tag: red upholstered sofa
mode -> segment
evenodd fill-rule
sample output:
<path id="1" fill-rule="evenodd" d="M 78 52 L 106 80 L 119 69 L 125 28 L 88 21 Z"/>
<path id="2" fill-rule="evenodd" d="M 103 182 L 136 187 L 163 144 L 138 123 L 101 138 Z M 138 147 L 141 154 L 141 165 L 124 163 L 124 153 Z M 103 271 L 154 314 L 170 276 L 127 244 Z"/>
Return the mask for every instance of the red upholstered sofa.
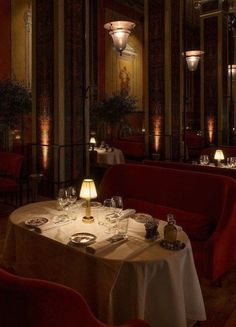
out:
<path id="1" fill-rule="evenodd" d="M 165 220 L 168 213 L 173 213 L 176 218 L 177 224 L 181 225 L 191 240 L 196 266 L 199 276 L 212 280 L 216 280 L 223 274 L 229 270 L 236 260 L 236 239 L 235 235 L 236 225 L 236 183 L 234 179 L 224 176 L 181 170 L 164 168 L 138 164 L 125 164 L 114 166 L 107 170 L 99 186 L 99 195 L 100 201 L 115 195 L 121 195 L 124 199 L 125 208 L 134 208 L 139 212 L 151 213 L 154 217 Z"/>
<path id="2" fill-rule="evenodd" d="M 223 175 L 236 179 L 236 169 L 232 169 L 215 167 L 200 165 L 196 165 L 188 163 L 177 162 L 169 161 L 165 161 L 143 160 L 142 163 L 146 165 L 150 165 L 155 166 L 167 168 L 178 169 L 185 170 L 198 171 L 198 172 L 214 174 Z"/>

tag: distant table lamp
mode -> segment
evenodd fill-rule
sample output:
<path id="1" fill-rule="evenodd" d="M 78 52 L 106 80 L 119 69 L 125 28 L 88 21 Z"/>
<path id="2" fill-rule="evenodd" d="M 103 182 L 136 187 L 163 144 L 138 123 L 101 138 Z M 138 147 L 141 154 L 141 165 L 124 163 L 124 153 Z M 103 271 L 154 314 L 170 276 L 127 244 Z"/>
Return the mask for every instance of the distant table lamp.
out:
<path id="1" fill-rule="evenodd" d="M 215 152 L 214 159 L 217 160 L 217 167 L 220 167 L 221 165 L 221 160 L 224 160 L 224 155 L 222 150 L 216 150 Z"/>
<path id="2" fill-rule="evenodd" d="M 90 147 L 93 151 L 96 145 L 96 141 L 95 137 L 91 137 L 90 140 L 89 144 L 90 142 Z"/>
<path id="3" fill-rule="evenodd" d="M 80 194 L 80 198 L 85 199 L 86 201 L 86 211 L 85 215 L 82 220 L 86 223 L 90 223 L 94 222 L 94 218 L 91 215 L 91 209 L 90 200 L 97 197 L 97 193 L 94 181 L 92 180 L 94 179 L 84 179 L 81 187 Z"/>

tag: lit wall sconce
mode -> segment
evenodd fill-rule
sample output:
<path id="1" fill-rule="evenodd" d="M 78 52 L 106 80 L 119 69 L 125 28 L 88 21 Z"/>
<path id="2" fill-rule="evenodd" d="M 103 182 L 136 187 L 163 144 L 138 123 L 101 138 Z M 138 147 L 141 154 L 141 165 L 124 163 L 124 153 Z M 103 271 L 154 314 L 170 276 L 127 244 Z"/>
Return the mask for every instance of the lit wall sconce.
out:
<path id="1" fill-rule="evenodd" d="M 92 180 L 94 179 L 84 179 L 81 187 L 80 194 L 80 198 L 85 199 L 86 201 L 86 208 L 85 215 L 82 220 L 86 223 L 90 223 L 94 222 L 94 217 L 91 216 L 91 207 L 90 200 L 97 197 L 97 193 L 94 181 Z"/>
<path id="2" fill-rule="evenodd" d="M 105 29 L 109 30 L 109 35 L 111 35 L 115 49 L 122 55 L 122 51 L 126 48 L 128 42 L 128 38 L 135 26 L 135 23 L 128 21 L 115 21 L 107 23 L 104 26 Z"/>
<path id="3" fill-rule="evenodd" d="M 198 66 L 199 61 L 201 57 L 204 53 L 204 51 L 196 50 L 191 50 L 183 53 L 184 58 L 185 57 L 187 64 L 189 70 L 192 71 L 196 71 L 196 70 Z"/>
<path id="4" fill-rule="evenodd" d="M 93 150 L 94 150 L 94 149 L 96 145 L 96 141 L 95 137 L 91 137 L 89 142 L 90 144 L 90 149 Z"/>
<path id="5" fill-rule="evenodd" d="M 220 167 L 221 165 L 221 160 L 224 160 L 224 155 L 222 150 L 216 150 L 214 155 L 214 159 L 217 160 L 217 167 Z"/>
<path id="6" fill-rule="evenodd" d="M 231 77 L 232 75 L 232 79 L 233 81 L 236 80 L 236 64 L 231 64 L 233 65 L 228 65 L 228 76 Z"/>

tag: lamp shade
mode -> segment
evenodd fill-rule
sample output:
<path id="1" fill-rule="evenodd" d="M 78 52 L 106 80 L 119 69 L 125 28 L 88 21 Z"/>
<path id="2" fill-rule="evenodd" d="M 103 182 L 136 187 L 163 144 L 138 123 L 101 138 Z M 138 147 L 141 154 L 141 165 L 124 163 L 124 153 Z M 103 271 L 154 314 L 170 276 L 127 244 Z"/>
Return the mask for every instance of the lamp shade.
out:
<path id="1" fill-rule="evenodd" d="M 224 160 L 224 155 L 222 150 L 216 150 L 214 155 L 214 159 L 217 160 Z"/>
<path id="2" fill-rule="evenodd" d="M 97 197 L 97 193 L 94 181 L 92 180 L 94 179 L 84 179 L 81 187 L 80 194 L 80 198 L 82 198 L 88 200 L 92 199 Z"/>
<path id="3" fill-rule="evenodd" d="M 96 143 L 96 141 L 95 137 L 91 137 L 90 140 L 91 141 L 88 143 L 93 144 L 95 145 Z"/>
<path id="4" fill-rule="evenodd" d="M 135 23 L 128 21 L 115 21 L 107 23 L 104 26 L 105 29 L 109 30 L 109 34 L 112 37 L 114 46 L 119 53 L 121 54 L 124 49 L 125 49 L 128 42 L 128 38 L 132 30 L 135 26 Z"/>
<path id="5" fill-rule="evenodd" d="M 197 50 L 190 50 L 192 51 L 187 51 L 184 53 L 182 54 L 185 56 L 188 68 L 191 71 L 195 71 L 197 69 L 200 58 L 204 53 L 203 51 Z"/>

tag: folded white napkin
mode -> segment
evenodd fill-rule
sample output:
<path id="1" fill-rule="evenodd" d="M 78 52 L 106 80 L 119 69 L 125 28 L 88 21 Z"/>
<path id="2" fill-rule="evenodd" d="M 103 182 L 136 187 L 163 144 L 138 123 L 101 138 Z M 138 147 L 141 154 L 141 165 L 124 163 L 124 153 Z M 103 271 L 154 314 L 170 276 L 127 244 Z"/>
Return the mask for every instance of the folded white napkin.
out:
<path id="1" fill-rule="evenodd" d="M 87 252 L 93 254 L 104 251 L 105 250 L 113 248 L 122 243 L 126 242 L 128 239 L 123 237 L 119 239 L 112 239 L 112 237 L 109 238 L 99 242 L 94 243 L 86 247 Z"/>
<path id="2" fill-rule="evenodd" d="M 71 219 L 61 216 L 56 216 L 52 218 L 50 218 L 48 219 L 48 223 L 47 221 L 45 224 L 37 226 L 38 225 L 28 225 L 30 224 L 24 225 L 31 229 L 39 233 L 42 233 L 46 231 L 54 228 L 58 228 L 64 225 L 71 223 L 72 221 Z M 34 218 L 35 217 L 31 218 L 34 219 Z"/>
<path id="3" fill-rule="evenodd" d="M 123 210 L 119 216 L 119 219 L 123 219 L 127 217 L 129 217 L 135 214 L 136 210 L 134 209 L 125 209 L 127 210 Z"/>

